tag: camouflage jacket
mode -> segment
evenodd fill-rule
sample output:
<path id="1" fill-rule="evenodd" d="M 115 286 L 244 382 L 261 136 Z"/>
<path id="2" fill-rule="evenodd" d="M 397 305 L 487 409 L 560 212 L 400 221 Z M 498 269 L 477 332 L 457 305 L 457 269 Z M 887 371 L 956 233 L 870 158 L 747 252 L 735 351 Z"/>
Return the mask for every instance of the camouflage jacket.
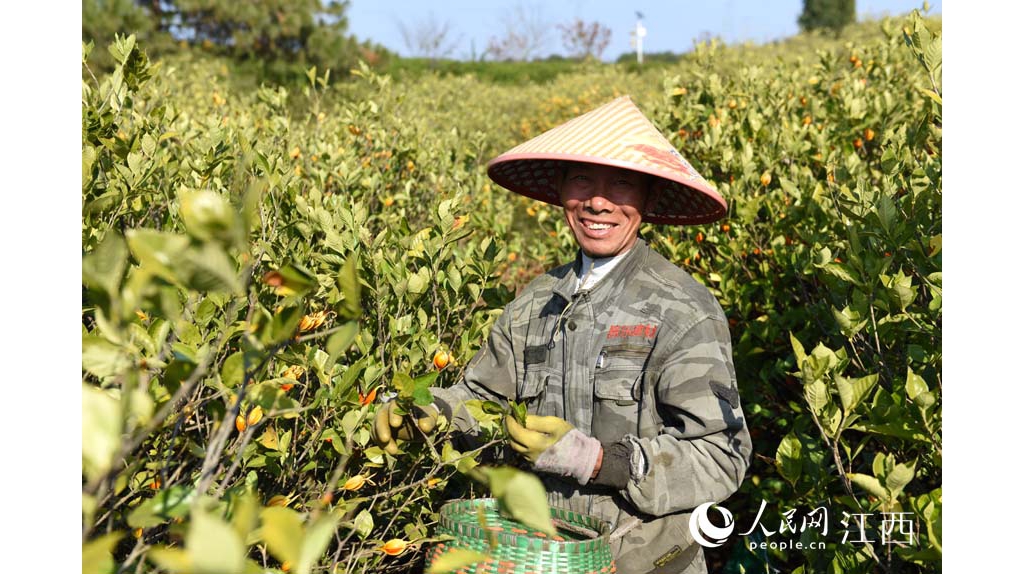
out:
<path id="1" fill-rule="evenodd" d="M 593 485 L 582 486 L 571 479 L 542 474 L 551 504 L 600 517 L 625 534 L 613 536 L 613 550 L 619 572 L 706 572 L 703 553 L 689 532 L 689 511 L 707 501 L 721 502 L 738 489 L 750 460 L 751 444 L 739 401 L 727 322 L 720 305 L 706 288 L 639 239 L 623 260 L 590 290 L 575 292 L 582 258 L 552 270 L 534 280 L 506 308 L 493 327 L 486 343 L 468 364 L 464 378 L 455 386 L 434 391 L 441 410 L 453 413 L 453 424 L 460 430 L 472 430 L 476 424 L 458 402 L 471 399 L 526 401 L 530 413 L 559 416 L 605 444 L 626 441 L 632 444 L 634 464 L 627 487 L 621 490 Z"/>

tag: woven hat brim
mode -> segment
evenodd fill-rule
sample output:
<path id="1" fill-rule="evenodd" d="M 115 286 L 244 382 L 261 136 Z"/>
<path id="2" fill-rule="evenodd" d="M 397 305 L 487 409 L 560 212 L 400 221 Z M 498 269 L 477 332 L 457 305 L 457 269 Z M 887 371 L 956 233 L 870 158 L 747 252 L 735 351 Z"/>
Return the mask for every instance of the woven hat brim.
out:
<path id="1" fill-rule="evenodd" d="M 557 206 L 562 206 L 558 196 L 559 177 L 566 162 L 583 162 L 622 168 L 654 176 L 650 193 L 655 193 L 658 199 L 642 216 L 642 221 L 655 224 L 688 225 L 712 222 L 724 217 L 728 211 L 726 201 L 698 175 L 681 172 L 678 168 L 662 170 L 655 166 L 639 164 L 628 161 L 585 155 L 552 152 L 536 153 L 517 153 L 513 151 L 499 156 L 490 161 L 487 166 L 488 176 L 496 183 L 518 194 Z"/>

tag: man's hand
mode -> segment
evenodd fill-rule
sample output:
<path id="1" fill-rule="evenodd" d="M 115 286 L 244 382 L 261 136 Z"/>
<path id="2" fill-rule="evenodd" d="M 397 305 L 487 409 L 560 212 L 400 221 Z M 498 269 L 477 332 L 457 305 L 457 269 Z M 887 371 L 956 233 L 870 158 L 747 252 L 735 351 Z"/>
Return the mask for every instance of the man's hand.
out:
<path id="1" fill-rule="evenodd" d="M 521 425 L 511 416 L 505 416 L 505 426 L 511 440 L 511 447 L 532 462 L 535 470 L 574 478 L 581 484 L 586 484 L 592 477 L 602 452 L 601 443 L 595 438 L 587 436 L 572 425 L 559 417 L 527 415 L 525 427 Z"/>
<path id="2" fill-rule="evenodd" d="M 415 440 L 423 436 L 412 427 L 413 418 L 417 427 L 424 434 L 430 435 L 436 428 L 439 411 L 434 405 L 422 408 L 416 407 L 415 412 L 407 414 L 408 419 L 397 413 L 398 405 L 394 400 L 385 404 L 377 411 L 373 427 L 373 438 L 388 454 L 397 455 L 399 451 L 395 439 L 410 440 Z"/>

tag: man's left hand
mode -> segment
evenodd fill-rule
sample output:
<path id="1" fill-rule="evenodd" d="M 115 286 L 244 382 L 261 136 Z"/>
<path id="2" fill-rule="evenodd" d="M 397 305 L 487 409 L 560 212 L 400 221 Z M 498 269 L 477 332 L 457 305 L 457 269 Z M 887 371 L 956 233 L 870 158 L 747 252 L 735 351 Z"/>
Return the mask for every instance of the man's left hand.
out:
<path id="1" fill-rule="evenodd" d="M 586 484 L 592 477 L 597 467 L 602 451 L 601 443 L 595 438 L 588 436 L 560 417 L 527 415 L 525 427 L 521 425 L 511 416 L 505 416 L 505 426 L 511 440 L 511 447 L 532 462 L 535 470 L 574 478 L 581 484 Z"/>

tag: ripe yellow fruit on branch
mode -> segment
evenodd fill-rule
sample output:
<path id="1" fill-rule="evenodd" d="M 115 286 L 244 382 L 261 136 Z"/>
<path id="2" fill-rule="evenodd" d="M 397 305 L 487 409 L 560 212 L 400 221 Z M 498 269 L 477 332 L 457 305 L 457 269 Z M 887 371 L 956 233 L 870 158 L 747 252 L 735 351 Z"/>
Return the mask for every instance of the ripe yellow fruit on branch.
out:
<path id="1" fill-rule="evenodd" d="M 399 555 L 407 548 L 408 544 L 407 542 L 401 539 L 391 539 L 384 544 L 380 549 L 382 552 L 390 556 L 395 556 Z"/>
<path id="2" fill-rule="evenodd" d="M 367 478 L 362 475 L 355 475 L 347 480 L 343 485 L 341 489 L 348 491 L 356 491 L 363 487 L 367 483 Z"/>
<path id="3" fill-rule="evenodd" d="M 321 326 L 324 322 L 327 315 L 327 311 L 318 311 L 311 314 L 303 316 L 299 325 L 299 330 L 303 332 L 315 329 Z"/>
<path id="4" fill-rule="evenodd" d="M 257 406 L 250 411 L 246 420 L 247 426 L 252 426 L 257 424 L 263 417 L 263 409 L 259 406 Z"/>
<path id="5" fill-rule="evenodd" d="M 278 494 L 271 497 L 267 502 L 267 506 L 287 507 L 290 501 L 289 497 L 281 494 Z"/>
<path id="6" fill-rule="evenodd" d="M 760 182 L 762 186 L 767 186 L 771 183 L 772 179 L 770 172 L 765 171 L 760 177 Z"/>
<path id="7" fill-rule="evenodd" d="M 235 423 L 236 428 L 239 433 L 244 432 L 247 426 L 246 421 L 246 417 L 241 414 L 236 416 Z"/>
<path id="8" fill-rule="evenodd" d="M 451 356 L 446 350 L 440 349 L 434 353 L 433 362 L 434 367 L 438 370 L 442 370 L 451 362 Z"/>

